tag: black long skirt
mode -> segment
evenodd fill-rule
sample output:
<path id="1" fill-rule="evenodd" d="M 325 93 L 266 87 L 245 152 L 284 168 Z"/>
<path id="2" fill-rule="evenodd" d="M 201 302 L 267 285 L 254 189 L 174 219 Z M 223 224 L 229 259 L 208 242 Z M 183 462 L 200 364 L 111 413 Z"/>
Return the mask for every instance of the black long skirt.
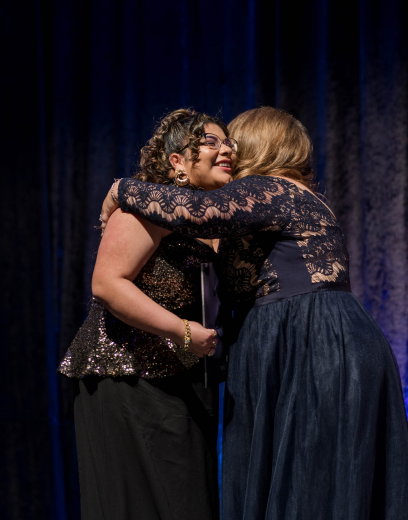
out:
<path id="1" fill-rule="evenodd" d="M 217 434 L 217 394 L 199 383 L 198 371 L 196 367 L 184 373 L 173 377 L 145 381 L 133 376 L 118 378 L 87 377 L 76 382 L 74 406 L 81 495 L 81 520 L 215 520 L 219 518 L 218 505 L 216 440 Z"/>
<path id="2" fill-rule="evenodd" d="M 408 518 L 408 430 L 398 369 L 391 349 L 381 330 L 351 293 L 341 292 L 322 292 L 295 296 L 281 301 L 252 308 L 244 321 L 238 340 L 231 348 L 226 397 L 226 409 L 223 454 L 222 520 L 400 520 Z"/>

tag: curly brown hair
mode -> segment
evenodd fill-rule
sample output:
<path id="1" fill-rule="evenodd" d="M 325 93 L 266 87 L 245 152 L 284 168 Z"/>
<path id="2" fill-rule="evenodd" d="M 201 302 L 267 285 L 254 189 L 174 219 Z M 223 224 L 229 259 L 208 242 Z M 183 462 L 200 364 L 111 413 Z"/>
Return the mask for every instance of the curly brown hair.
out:
<path id="1" fill-rule="evenodd" d="M 178 109 L 165 116 L 158 124 L 152 137 L 142 149 L 139 169 L 134 176 L 136 179 L 149 182 L 162 184 L 168 182 L 169 179 L 168 174 L 172 167 L 169 161 L 169 156 L 173 153 L 179 153 L 185 157 L 190 153 L 189 159 L 195 164 L 198 160 L 199 154 L 200 139 L 205 131 L 204 125 L 214 123 L 222 129 L 228 138 L 229 132 L 225 124 L 219 119 L 206 114 L 197 112 L 191 109 Z M 181 152 L 179 152 L 186 144 L 187 148 Z"/>
<path id="2" fill-rule="evenodd" d="M 284 176 L 295 180 L 303 184 L 312 191 L 316 193 L 317 187 L 315 179 L 315 174 L 312 167 L 312 156 L 313 146 L 306 129 L 294 116 L 282 110 L 266 106 L 246 111 L 237 116 L 228 126 L 230 132 L 239 143 L 239 148 L 237 154 L 237 163 L 233 179 L 237 179 L 252 175 L 261 175 Z"/>

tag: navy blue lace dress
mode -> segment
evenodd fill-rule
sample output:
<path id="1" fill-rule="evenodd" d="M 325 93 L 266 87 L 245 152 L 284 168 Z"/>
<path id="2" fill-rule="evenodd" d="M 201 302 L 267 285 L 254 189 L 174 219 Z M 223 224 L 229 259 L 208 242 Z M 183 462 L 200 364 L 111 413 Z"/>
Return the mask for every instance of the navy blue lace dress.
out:
<path id="1" fill-rule="evenodd" d="M 398 369 L 391 348 L 379 327 L 350 292 L 347 252 L 343 235 L 330 209 L 311 193 L 282 178 L 253 176 L 230 183 L 221 189 L 210 192 L 197 192 L 127 179 L 121 181 L 118 192 L 121 208 L 144 217 L 165 228 L 194 237 L 223 238 L 219 251 L 224 295 L 235 302 L 235 324 L 231 327 L 236 336 L 230 350 L 230 362 L 226 394 L 226 409 L 223 454 L 223 499 L 222 512 L 224 520 L 397 520 L 408 518 L 408 432 Z"/>

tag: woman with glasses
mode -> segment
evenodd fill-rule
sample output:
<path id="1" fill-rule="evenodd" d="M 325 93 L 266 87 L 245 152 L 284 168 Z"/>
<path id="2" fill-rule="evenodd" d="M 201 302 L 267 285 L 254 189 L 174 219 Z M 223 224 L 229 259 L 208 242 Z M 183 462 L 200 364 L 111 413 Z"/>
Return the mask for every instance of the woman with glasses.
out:
<path id="1" fill-rule="evenodd" d="M 227 384 L 223 460 L 223 517 L 227 520 L 398 520 L 406 516 L 408 509 L 408 432 L 398 369 L 391 348 L 379 327 L 351 293 L 345 240 L 335 217 L 327 205 L 316 196 L 311 165 L 312 146 L 305 128 L 292 116 L 281 110 L 265 107 L 244 112 L 230 123 L 229 130 L 239 143 L 234 181 L 211 193 L 189 192 L 185 197 L 177 187 L 156 186 L 125 178 L 113 186 L 122 210 L 129 211 L 169 230 L 191 237 L 222 238 L 219 250 L 221 281 L 235 307 L 233 331 L 237 337 L 231 347 Z M 102 217 L 106 219 L 115 206 L 106 199 Z"/>
<path id="2" fill-rule="evenodd" d="M 215 520 L 219 518 L 218 503 L 216 446 L 218 419 L 218 386 L 204 385 L 203 357 L 214 353 L 217 343 L 217 331 L 201 327 L 201 264 L 216 261 L 212 240 L 199 240 L 172 233 L 128 213 L 118 211 L 110 220 L 100 244 L 92 281 L 93 298 L 89 314 L 59 366 L 59 373 L 75 379 L 75 422 L 80 476 L 82 520 Z M 163 119 L 141 154 L 140 169 L 135 178 L 156 185 L 181 186 L 181 196 L 200 190 L 204 193 L 229 183 L 235 162 L 236 142 L 228 138 L 228 129 L 218 119 L 188 110 L 177 110 Z M 167 206 L 162 198 L 157 204 Z"/>

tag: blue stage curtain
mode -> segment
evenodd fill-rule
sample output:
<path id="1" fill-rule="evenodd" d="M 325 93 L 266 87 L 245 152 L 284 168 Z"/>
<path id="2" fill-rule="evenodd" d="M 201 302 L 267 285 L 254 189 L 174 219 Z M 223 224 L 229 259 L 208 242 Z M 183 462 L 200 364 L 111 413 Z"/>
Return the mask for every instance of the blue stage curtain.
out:
<path id="1" fill-rule="evenodd" d="M 352 289 L 387 334 L 397 358 L 408 405 L 408 235 L 408 2 L 404 0 L 361 0 L 348 3 L 338 0 L 285 1 L 281 0 L 241 0 L 210 3 L 199 0 L 150 1 L 144 0 L 35 0 L 31 2 L 8 2 L 0 8 L 1 36 L 1 163 L 2 183 L 1 212 L 1 268 L 2 324 L 0 432 L 1 438 L 0 517 L 5 520 L 78 520 L 79 500 L 70 382 L 56 375 L 55 368 L 85 316 L 90 294 L 90 278 L 100 235 L 93 227 L 98 224 L 100 205 L 114 177 L 131 176 L 137 162 L 137 153 L 151 134 L 156 120 L 170 110 L 189 105 L 228 121 L 246 109 L 262 105 L 282 107 L 300 119 L 310 131 L 315 146 L 316 166 L 322 188 L 344 229 L 351 257 Z"/>

